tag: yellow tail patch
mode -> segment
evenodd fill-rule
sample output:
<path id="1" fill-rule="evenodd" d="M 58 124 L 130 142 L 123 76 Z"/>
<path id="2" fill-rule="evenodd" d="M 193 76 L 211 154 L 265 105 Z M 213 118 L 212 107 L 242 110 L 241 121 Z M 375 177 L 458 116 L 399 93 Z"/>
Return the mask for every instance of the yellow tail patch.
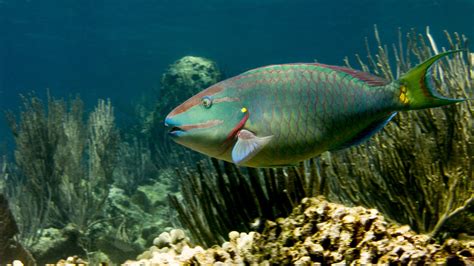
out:
<path id="1" fill-rule="evenodd" d="M 401 85 L 400 89 L 400 93 L 399 98 L 400 102 L 406 105 L 408 105 L 409 101 L 407 95 L 407 87 L 405 85 Z"/>

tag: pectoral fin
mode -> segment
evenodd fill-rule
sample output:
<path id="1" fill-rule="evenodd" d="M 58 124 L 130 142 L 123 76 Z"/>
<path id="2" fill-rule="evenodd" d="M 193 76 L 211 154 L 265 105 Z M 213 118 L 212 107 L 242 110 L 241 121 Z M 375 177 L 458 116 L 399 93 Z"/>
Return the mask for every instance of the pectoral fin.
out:
<path id="1" fill-rule="evenodd" d="M 238 139 L 232 150 L 232 159 L 235 164 L 241 164 L 247 161 L 253 157 L 265 147 L 274 136 L 258 137 L 253 133 L 247 130 L 241 129 L 237 135 Z"/>

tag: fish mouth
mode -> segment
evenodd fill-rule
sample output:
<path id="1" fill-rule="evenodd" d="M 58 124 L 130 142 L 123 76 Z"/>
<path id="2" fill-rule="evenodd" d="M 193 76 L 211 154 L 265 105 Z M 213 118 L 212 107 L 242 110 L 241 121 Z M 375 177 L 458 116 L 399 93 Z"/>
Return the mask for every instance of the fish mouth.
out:
<path id="1" fill-rule="evenodd" d="M 169 136 L 175 137 L 180 135 L 185 132 L 185 129 L 174 124 L 172 120 L 168 118 L 166 118 L 165 121 L 165 127 L 169 128 L 168 133 Z"/>
<path id="2" fill-rule="evenodd" d="M 178 136 L 183 133 L 185 132 L 185 130 L 179 127 L 175 126 L 174 126 L 169 129 L 168 134 L 171 136 Z"/>
<path id="3" fill-rule="evenodd" d="M 200 123 L 192 124 L 188 124 L 177 126 L 176 123 L 169 118 L 165 118 L 165 127 L 166 127 L 170 128 L 168 132 L 169 135 L 173 137 L 178 137 L 185 133 L 195 130 L 211 128 L 212 127 L 222 124 L 224 122 L 221 120 L 211 120 Z"/>

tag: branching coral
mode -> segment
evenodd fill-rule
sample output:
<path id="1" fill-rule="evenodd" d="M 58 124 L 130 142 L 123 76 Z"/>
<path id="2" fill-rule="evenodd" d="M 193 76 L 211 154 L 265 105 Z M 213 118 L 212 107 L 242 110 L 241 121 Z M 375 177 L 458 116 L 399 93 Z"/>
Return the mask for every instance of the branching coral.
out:
<path id="1" fill-rule="evenodd" d="M 60 149 L 62 152 L 57 154 L 58 159 L 63 167 L 61 178 L 57 193 L 61 196 L 61 201 L 58 205 L 58 210 L 64 213 L 67 222 L 77 225 L 81 230 L 86 231 L 92 224 L 105 217 L 104 208 L 109 192 L 109 187 L 113 181 L 113 174 L 116 164 L 119 140 L 119 133 L 115 126 L 113 109 L 110 101 L 99 100 L 97 107 L 90 115 L 86 126 L 83 122 L 83 115 L 81 103 L 73 104 L 70 112 L 65 115 L 64 130 L 66 138 Z"/>
<path id="2" fill-rule="evenodd" d="M 9 197 L 15 202 L 18 207 L 16 212 L 21 229 L 21 238 L 27 246 L 34 245 L 41 231 L 37 230 L 49 226 L 57 226 L 61 227 L 69 223 L 77 225 L 80 230 L 87 230 L 90 225 L 103 217 L 103 209 L 108 193 L 108 187 L 112 181 L 112 175 L 115 164 L 119 136 L 114 124 L 113 110 L 110 102 L 100 101 L 97 107 L 91 115 L 87 126 L 83 121 L 83 102 L 77 98 L 71 102 L 69 112 L 64 101 L 48 97 L 48 103 L 46 108 L 38 98 L 32 96 L 30 99 L 24 98 L 22 110 L 18 124 L 14 115 L 10 113 L 7 117 L 16 141 L 15 155 L 17 170 L 10 178 L 8 185 Z M 86 159 L 90 164 L 86 165 Z"/>
<path id="3" fill-rule="evenodd" d="M 5 181 L 8 180 L 9 176 L 8 169 L 8 165 L 6 157 L 7 156 L 3 156 L 0 161 L 0 191 L 4 191 L 5 187 Z"/>
<path id="4" fill-rule="evenodd" d="M 55 169 L 55 156 L 59 141 L 63 137 L 61 129 L 62 125 L 62 117 L 65 107 L 63 102 L 48 98 L 48 110 L 45 110 L 43 104 L 39 99 L 35 98 L 28 100 L 24 97 L 23 102 L 23 110 L 20 116 L 20 123 L 17 124 L 14 116 L 11 112 L 7 116 L 17 147 L 15 151 L 16 165 L 21 173 L 18 175 L 11 175 L 9 183 L 9 197 L 18 204 L 19 220 L 20 230 L 23 241 L 28 246 L 34 243 L 38 234 L 38 230 L 45 224 L 49 222 L 49 216 L 51 208 L 54 208 L 54 202 L 60 202 L 57 197 L 53 199 L 53 187 L 60 182 L 60 177 Z"/>
<path id="5" fill-rule="evenodd" d="M 113 169 L 116 165 L 118 144 L 119 142 L 119 136 L 118 131 L 115 126 L 115 119 L 113 109 L 110 100 L 106 102 L 100 99 L 99 102 L 94 112 L 89 116 L 88 129 L 89 165 L 90 176 L 97 180 L 102 180 L 110 184 L 113 180 Z"/>

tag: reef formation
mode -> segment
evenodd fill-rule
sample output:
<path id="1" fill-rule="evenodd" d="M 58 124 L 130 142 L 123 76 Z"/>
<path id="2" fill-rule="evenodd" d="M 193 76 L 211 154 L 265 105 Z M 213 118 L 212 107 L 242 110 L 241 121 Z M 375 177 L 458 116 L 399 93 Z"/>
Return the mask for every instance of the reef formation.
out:
<path id="1" fill-rule="evenodd" d="M 199 246 L 192 246 L 182 230 L 173 230 L 169 233 L 164 233 L 155 239 L 154 246 L 137 257 L 137 261 L 128 261 L 123 264 L 129 266 L 175 264 L 181 265 L 198 264 L 206 265 L 241 264 L 258 264 L 262 265 L 285 264 L 313 265 L 315 263 L 325 264 L 338 263 L 345 263 L 353 265 L 375 264 L 426 264 L 435 263 L 463 265 L 472 265 L 474 261 L 474 241 L 449 239 L 442 244 L 436 243 L 429 235 L 417 234 L 407 225 L 402 226 L 387 222 L 377 210 L 360 207 L 346 207 L 340 204 L 330 203 L 321 197 L 303 198 L 300 205 L 294 208 L 290 216 L 286 218 L 279 218 L 274 221 L 266 220 L 263 232 L 239 233 L 235 231 L 229 233 L 229 241 L 225 242 L 220 246 L 216 245 L 208 249 L 204 249 Z"/>

